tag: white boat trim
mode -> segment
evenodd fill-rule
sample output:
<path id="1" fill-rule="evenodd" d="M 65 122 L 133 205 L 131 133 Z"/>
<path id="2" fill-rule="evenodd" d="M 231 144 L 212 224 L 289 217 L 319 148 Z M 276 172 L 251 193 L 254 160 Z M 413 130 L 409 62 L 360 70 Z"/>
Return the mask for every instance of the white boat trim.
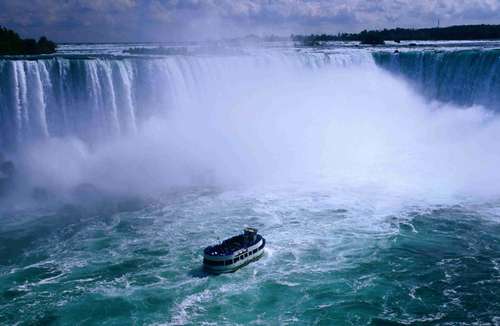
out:
<path id="1" fill-rule="evenodd" d="M 262 257 L 264 253 L 265 239 L 261 238 L 262 239 L 255 244 L 247 248 L 241 249 L 237 251 L 230 255 L 222 256 L 213 256 L 204 254 L 204 267 L 209 271 L 218 273 L 222 273 L 233 272 L 249 263 Z"/>

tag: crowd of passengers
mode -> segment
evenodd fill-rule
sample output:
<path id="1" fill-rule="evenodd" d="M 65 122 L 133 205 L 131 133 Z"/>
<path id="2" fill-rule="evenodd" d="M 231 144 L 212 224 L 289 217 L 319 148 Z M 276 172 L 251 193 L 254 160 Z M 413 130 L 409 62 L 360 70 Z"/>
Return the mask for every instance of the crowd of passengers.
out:
<path id="1" fill-rule="evenodd" d="M 218 256 L 222 256 L 229 255 L 236 251 L 240 249 L 249 247 L 253 244 L 250 238 L 244 236 L 244 235 L 241 235 L 225 240 L 220 244 L 215 246 L 208 247 L 205 251 L 209 254 L 214 254 Z"/>

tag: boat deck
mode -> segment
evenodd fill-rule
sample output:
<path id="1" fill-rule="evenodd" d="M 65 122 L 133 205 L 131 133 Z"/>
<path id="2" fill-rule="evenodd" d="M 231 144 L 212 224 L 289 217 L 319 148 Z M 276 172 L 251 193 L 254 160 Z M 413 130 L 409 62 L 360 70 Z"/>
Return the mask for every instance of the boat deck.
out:
<path id="1" fill-rule="evenodd" d="M 250 247 L 258 243 L 262 239 L 262 235 L 257 235 L 255 241 L 249 241 L 249 239 L 243 235 L 239 235 L 225 240 L 220 244 L 214 246 L 210 246 L 204 249 L 204 253 L 210 256 L 226 256 L 231 255 L 237 251 L 243 249 Z"/>

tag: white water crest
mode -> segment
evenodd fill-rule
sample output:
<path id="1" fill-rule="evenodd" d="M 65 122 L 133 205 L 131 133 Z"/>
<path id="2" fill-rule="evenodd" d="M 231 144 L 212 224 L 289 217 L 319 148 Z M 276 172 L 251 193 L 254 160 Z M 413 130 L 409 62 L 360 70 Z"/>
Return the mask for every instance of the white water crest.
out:
<path id="1" fill-rule="evenodd" d="M 490 197 L 500 194 L 500 177 L 496 171 L 500 160 L 500 154 L 492 148 L 500 133 L 500 120 L 491 112 L 481 107 L 457 108 L 447 104 L 429 103 L 398 78 L 377 67 L 370 53 L 361 51 L 334 53 L 309 52 L 294 53 L 275 50 L 244 55 L 218 56 L 176 56 L 157 58 L 50 59 L 34 61 L 1 61 L 3 84 L 12 82 L 16 87 L 2 87 L 2 93 L 9 93 L 1 103 L 6 114 L 2 138 L 22 146 L 17 149 L 18 163 L 28 188 L 38 186 L 64 191 L 83 183 L 91 183 L 102 189 L 119 193 L 154 194 L 173 187 L 206 185 L 227 186 L 248 186 L 298 183 L 301 187 L 330 186 L 355 188 L 370 192 L 389 193 L 408 198 L 440 199 L 456 196 Z"/>

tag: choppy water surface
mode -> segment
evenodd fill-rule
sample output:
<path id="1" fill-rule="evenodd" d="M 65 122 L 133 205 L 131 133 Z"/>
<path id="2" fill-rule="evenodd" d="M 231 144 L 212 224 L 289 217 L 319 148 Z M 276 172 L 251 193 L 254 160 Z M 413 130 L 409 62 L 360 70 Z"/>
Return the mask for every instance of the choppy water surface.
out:
<path id="1" fill-rule="evenodd" d="M 500 232 L 498 206 L 488 205 L 477 206 L 467 205 L 432 206 L 406 205 L 395 198 L 389 199 L 383 194 L 370 197 L 370 201 L 360 192 L 314 191 L 301 192 L 279 189 L 222 192 L 206 189 L 169 195 L 139 211 L 115 213 L 85 212 L 81 209 L 67 207 L 58 213 L 41 216 L 14 216 L 1 225 L 0 323 L 5 324 L 127 324 L 322 324 L 413 324 L 500 323 Z M 207 276 L 200 267 L 202 248 L 216 240 L 237 233 L 245 225 L 257 226 L 269 242 L 265 258 L 234 273 L 220 276 Z"/>
<path id="2" fill-rule="evenodd" d="M 132 55 L 122 52 L 131 47 L 157 45 L 64 45 L 55 56 L 0 58 L 0 151 L 4 156 L 0 161 L 0 325 L 349 325 L 500 325 L 500 153 L 497 149 L 500 136 L 500 46 L 498 42 L 419 42 L 372 48 L 349 43 L 333 44 L 318 48 L 294 47 L 288 44 L 249 48 L 196 45 L 164 55 Z M 203 247 L 239 233 L 246 226 L 257 227 L 267 240 L 266 256 L 233 274 L 208 276 L 201 269 Z"/>

